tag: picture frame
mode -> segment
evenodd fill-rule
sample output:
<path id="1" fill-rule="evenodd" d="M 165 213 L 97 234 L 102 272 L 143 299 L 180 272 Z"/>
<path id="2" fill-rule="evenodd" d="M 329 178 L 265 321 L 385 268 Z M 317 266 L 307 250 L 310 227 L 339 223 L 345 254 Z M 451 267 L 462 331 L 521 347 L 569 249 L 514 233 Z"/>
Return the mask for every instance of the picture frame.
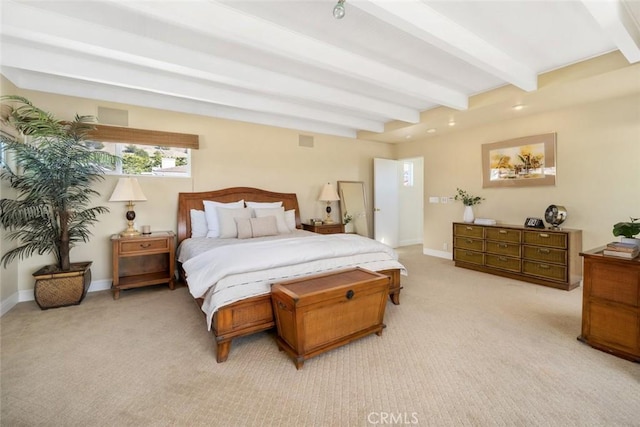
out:
<path id="1" fill-rule="evenodd" d="M 486 144 L 482 144 L 482 156 L 483 188 L 502 187 L 523 187 L 556 185 L 556 133 L 545 133 Z"/>

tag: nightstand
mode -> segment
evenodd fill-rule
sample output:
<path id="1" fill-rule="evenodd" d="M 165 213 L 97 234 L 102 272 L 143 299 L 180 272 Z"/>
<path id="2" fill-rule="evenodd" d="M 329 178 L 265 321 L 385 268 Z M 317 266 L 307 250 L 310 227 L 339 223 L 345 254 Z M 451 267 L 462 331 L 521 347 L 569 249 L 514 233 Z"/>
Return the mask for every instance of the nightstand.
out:
<path id="1" fill-rule="evenodd" d="M 344 224 L 339 223 L 329 224 L 316 225 L 304 223 L 302 225 L 304 230 L 314 232 L 320 234 L 333 234 L 344 233 Z"/>
<path id="2" fill-rule="evenodd" d="M 175 234 L 170 230 L 132 237 L 123 237 L 116 235 L 111 236 L 113 263 L 112 272 L 113 276 L 112 289 L 114 299 L 118 299 L 120 290 L 167 283 L 170 289 L 174 290 L 174 280 Z"/>

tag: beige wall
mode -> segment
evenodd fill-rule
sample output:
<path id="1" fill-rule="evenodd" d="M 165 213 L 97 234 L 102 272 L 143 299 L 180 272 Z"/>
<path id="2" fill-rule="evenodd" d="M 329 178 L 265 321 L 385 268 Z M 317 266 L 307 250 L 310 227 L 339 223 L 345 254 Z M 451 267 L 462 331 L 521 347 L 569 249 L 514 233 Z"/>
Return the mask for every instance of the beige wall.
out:
<path id="1" fill-rule="evenodd" d="M 364 181 L 370 194 L 372 179 L 372 158 L 377 157 L 392 158 L 393 146 L 384 143 L 361 141 L 345 138 L 315 135 L 314 148 L 299 147 L 297 131 L 178 113 L 37 92 L 18 90 L 3 79 L 2 93 L 23 95 L 39 107 L 52 112 L 59 118 L 70 119 L 75 113 L 96 115 L 98 105 L 129 110 L 129 127 L 196 134 L 200 135 L 200 149 L 192 152 L 193 178 L 140 177 L 139 181 L 148 200 L 136 204 L 136 224 L 149 224 L 155 230 L 176 230 L 177 194 L 183 192 L 219 189 L 231 186 L 251 186 L 281 192 L 292 192 L 298 194 L 302 219 L 323 215 L 325 205 L 317 201 L 322 185 L 326 182 L 332 182 L 334 186 L 338 180 L 355 180 Z M 94 236 L 91 242 L 76 247 L 71 253 L 72 261 L 93 260 L 93 281 L 111 280 L 111 250 L 109 236 L 125 228 L 125 203 L 107 202 L 118 178 L 109 175 L 99 186 L 101 196 L 97 203 L 108 206 L 112 212 L 101 217 L 100 224 L 92 230 Z M 53 260 L 48 257 L 34 257 L 16 263 L 17 287 L 15 278 L 3 270 L 1 289 L 3 302 L 16 292 L 33 289 L 32 272 Z M 337 218 L 338 205 L 334 204 L 334 218 Z"/>
<path id="2" fill-rule="evenodd" d="M 613 223 L 626 220 L 631 216 L 640 217 L 640 95 L 635 93 L 628 96 L 569 107 L 522 118 L 501 121 L 476 127 L 425 141 L 399 145 L 396 153 L 398 157 L 424 156 L 425 188 L 424 246 L 426 253 L 442 251 L 445 243 L 451 251 L 451 222 L 462 220 L 463 208 L 462 203 L 444 204 L 428 204 L 428 196 L 454 195 L 457 187 L 486 198 L 482 204 L 474 207 L 476 217 L 493 218 L 500 223 L 522 225 L 526 216 L 544 218 L 545 208 L 551 204 L 564 205 L 569 213 L 563 227 L 583 230 L 583 248 L 588 249 L 605 244 L 615 239 L 611 232 Z M 548 132 L 557 132 L 557 182 L 555 186 L 482 189 L 481 144 Z"/>

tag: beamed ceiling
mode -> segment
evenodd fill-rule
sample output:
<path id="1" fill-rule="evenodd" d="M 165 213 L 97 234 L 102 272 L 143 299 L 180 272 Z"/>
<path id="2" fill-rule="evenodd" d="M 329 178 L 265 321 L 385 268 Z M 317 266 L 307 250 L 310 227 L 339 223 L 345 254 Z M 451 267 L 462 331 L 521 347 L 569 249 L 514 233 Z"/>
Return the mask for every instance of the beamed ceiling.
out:
<path id="1" fill-rule="evenodd" d="M 283 1 L 205 0 L 170 1 L 26 1 L 2 0 L 1 53 L 2 74 L 20 88 L 289 128 L 305 132 L 399 142 L 409 138 L 409 132 L 423 134 L 432 125 L 424 121 L 424 113 L 442 107 L 451 112 L 468 111 L 471 97 L 508 85 L 523 95 L 537 92 L 541 74 L 618 50 L 629 65 L 640 61 L 640 2 L 635 0 L 590 1 L 584 0 L 510 1 L 346 0 L 344 19 L 333 18 L 334 0 Z"/>

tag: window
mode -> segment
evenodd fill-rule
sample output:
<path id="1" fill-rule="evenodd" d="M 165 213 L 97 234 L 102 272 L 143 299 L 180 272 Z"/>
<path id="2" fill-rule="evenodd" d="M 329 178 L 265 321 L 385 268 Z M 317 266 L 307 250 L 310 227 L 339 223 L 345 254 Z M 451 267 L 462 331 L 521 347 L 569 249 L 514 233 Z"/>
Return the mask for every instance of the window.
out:
<path id="1" fill-rule="evenodd" d="M 105 151 L 117 156 L 122 160 L 111 170 L 106 173 L 133 175 L 189 177 L 191 173 L 191 150 L 199 148 L 199 139 L 197 135 L 145 130 L 122 127 L 96 125 L 96 129 L 90 134 L 91 141 L 87 143 L 97 150 Z"/>
<path id="2" fill-rule="evenodd" d="M 183 147 L 170 147 L 154 146 L 142 144 L 136 144 L 105 142 L 93 142 L 95 149 L 108 152 L 117 156 L 122 160 L 117 163 L 115 168 L 106 173 L 132 175 L 169 176 L 178 177 L 189 177 L 191 174 L 191 150 Z"/>
<path id="3" fill-rule="evenodd" d="M 412 187 L 414 184 L 414 176 L 413 163 L 411 162 L 403 162 L 403 185 L 406 187 Z"/>

